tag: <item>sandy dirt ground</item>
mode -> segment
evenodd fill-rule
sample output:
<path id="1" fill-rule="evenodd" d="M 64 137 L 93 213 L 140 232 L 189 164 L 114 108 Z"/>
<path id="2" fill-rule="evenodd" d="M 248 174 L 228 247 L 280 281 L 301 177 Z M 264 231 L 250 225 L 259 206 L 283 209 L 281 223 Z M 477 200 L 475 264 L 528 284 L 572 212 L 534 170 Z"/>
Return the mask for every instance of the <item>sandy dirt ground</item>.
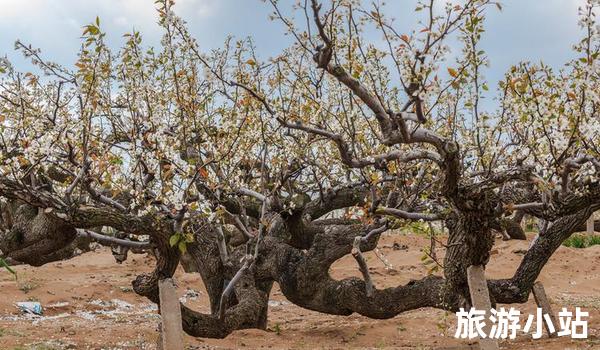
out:
<path id="1" fill-rule="evenodd" d="M 38 268 L 15 266 L 19 277 L 17 281 L 5 271 L 0 271 L 0 349 L 155 349 L 159 316 L 155 305 L 136 295 L 131 288 L 131 282 L 138 273 L 149 271 L 154 267 L 152 259 L 142 255 L 133 255 L 122 265 L 117 265 L 108 249 L 101 249 L 66 261 L 54 263 Z M 221 340 L 185 337 L 187 349 L 478 349 L 474 342 L 454 338 L 457 322 L 455 314 L 432 309 L 415 310 L 387 320 L 374 320 L 358 315 L 344 317 L 326 315 L 306 310 L 289 303 L 276 286 L 271 296 L 268 331 L 252 330 L 238 331 Z M 550 339 L 545 335 L 542 339 L 532 340 L 531 335 L 521 334 L 514 340 L 500 341 L 501 349 L 600 349 L 600 246 L 583 249 L 561 247 L 552 258 L 540 276 L 555 312 L 564 307 L 571 309 L 578 305 L 591 314 L 588 319 L 589 337 L 584 340 L 574 340 L 565 337 Z M 421 249 L 429 244 L 426 238 L 396 234 L 384 236 L 379 247 L 395 269 L 389 270 L 372 252 L 366 255 L 377 288 L 400 285 L 424 276 L 429 268 L 421 262 Z M 497 240 L 487 272 L 488 278 L 503 278 L 511 276 L 522 257 L 522 251 L 528 248 L 528 242 Z M 175 278 L 182 301 L 197 310 L 209 312 L 208 301 L 199 276 L 178 270 Z M 349 255 L 332 266 L 332 275 L 337 278 L 360 276 L 355 261 Z M 44 317 L 23 315 L 15 306 L 15 301 L 40 301 L 44 307 Z M 535 312 L 535 304 L 532 296 L 526 304 L 515 306 L 525 315 Z"/>

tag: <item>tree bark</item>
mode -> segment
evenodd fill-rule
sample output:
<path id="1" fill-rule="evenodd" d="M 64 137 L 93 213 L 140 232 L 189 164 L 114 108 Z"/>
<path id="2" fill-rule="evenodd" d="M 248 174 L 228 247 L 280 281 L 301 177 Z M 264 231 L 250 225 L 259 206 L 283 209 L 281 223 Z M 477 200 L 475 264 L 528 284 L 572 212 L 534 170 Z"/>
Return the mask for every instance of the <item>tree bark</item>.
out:
<path id="1" fill-rule="evenodd" d="M 504 221 L 505 226 L 505 230 L 508 235 L 511 239 L 526 240 L 527 238 L 524 231 L 522 227 L 522 221 L 524 217 L 525 213 L 520 210 L 515 212 L 512 218 L 510 218 Z"/>
<path id="2" fill-rule="evenodd" d="M 72 256 L 76 246 L 70 244 L 76 239 L 76 229 L 62 220 L 47 214 L 41 209 L 22 203 L 18 203 L 11 208 L 2 208 L 4 212 L 2 226 L 9 226 L 6 234 L 0 233 L 0 249 L 6 257 L 34 266 L 40 266 L 50 262 L 64 259 Z"/>
<path id="3" fill-rule="evenodd" d="M 563 241 L 580 228 L 597 208 L 597 204 L 578 211 L 573 214 L 560 218 L 552 223 L 544 235 L 540 235 L 525 255 L 520 265 L 512 278 L 508 279 L 489 281 L 490 291 L 498 303 L 523 303 L 527 301 L 531 290 L 541 271 L 554 252 L 559 248 Z"/>
<path id="4" fill-rule="evenodd" d="M 444 260 L 444 272 L 449 288 L 460 295 L 466 308 L 471 307 L 467 273 L 467 268 L 472 265 L 478 265 L 485 266 L 489 261 L 491 249 L 494 243 L 494 236 L 492 231 L 493 223 L 492 219 L 473 211 L 471 212 L 460 212 L 452 216 L 447 222 L 447 226 L 449 229 L 449 236 L 447 244 L 447 251 Z"/>

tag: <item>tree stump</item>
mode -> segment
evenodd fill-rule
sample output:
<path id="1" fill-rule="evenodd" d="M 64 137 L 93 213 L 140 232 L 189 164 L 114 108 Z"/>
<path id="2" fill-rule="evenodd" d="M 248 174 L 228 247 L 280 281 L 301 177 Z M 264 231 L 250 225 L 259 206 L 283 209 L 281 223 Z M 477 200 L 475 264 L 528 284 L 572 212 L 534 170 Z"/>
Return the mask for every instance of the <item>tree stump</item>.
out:
<path id="1" fill-rule="evenodd" d="M 480 265 L 473 265 L 468 267 L 467 274 L 470 294 L 473 307 L 478 310 L 485 310 L 485 321 L 486 325 L 483 329 L 486 335 L 490 335 L 491 324 L 489 320 L 491 305 L 487 283 L 484 272 L 484 267 Z M 481 350 L 499 350 L 497 339 L 487 337 L 478 339 Z"/>
<path id="2" fill-rule="evenodd" d="M 159 340 L 161 348 L 167 350 L 184 350 L 183 339 L 182 319 L 181 314 L 180 303 L 176 293 L 175 285 L 170 277 L 159 281 L 160 312 L 162 321 L 161 324 Z"/>
<path id="3" fill-rule="evenodd" d="M 557 337 L 556 329 L 559 325 L 555 316 L 551 308 L 551 306 L 547 297 L 542 283 L 538 281 L 533 284 L 532 290 L 536 303 L 542 310 L 542 314 L 548 314 L 554 327 L 554 332 L 551 332 L 548 324 L 544 318 L 543 323 L 548 334 L 551 339 Z"/>

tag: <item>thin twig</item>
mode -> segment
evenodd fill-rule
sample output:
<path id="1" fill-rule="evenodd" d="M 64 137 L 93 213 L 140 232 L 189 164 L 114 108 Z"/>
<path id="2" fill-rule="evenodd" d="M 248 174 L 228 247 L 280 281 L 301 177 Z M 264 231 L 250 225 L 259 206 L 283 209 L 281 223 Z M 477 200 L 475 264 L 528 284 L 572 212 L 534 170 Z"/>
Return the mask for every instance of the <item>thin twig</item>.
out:
<path id="1" fill-rule="evenodd" d="M 221 296 L 219 306 L 219 319 L 224 320 L 225 315 L 226 307 L 225 303 L 231 293 L 234 289 L 235 285 L 249 268 L 254 260 L 253 256 L 249 254 L 246 254 L 243 259 L 244 262 L 242 266 L 230 281 L 224 290 Z"/>

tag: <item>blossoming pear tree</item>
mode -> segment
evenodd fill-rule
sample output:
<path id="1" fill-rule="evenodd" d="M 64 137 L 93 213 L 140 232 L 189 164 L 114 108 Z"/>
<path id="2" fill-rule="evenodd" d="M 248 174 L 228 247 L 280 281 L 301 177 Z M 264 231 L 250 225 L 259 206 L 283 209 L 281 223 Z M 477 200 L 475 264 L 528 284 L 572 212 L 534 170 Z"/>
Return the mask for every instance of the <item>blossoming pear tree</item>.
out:
<path id="1" fill-rule="evenodd" d="M 289 301 L 303 308 L 334 315 L 359 314 L 376 319 L 390 318 L 408 310 L 431 307 L 454 311 L 471 305 L 466 274 L 467 266 L 488 264 L 496 233 L 525 239 L 519 223 L 524 214 L 540 219 L 540 232 L 512 277 L 487 281 L 493 303 L 524 303 L 546 262 L 565 239 L 578 230 L 599 206 L 600 132 L 600 36 L 595 14 L 600 2 L 590 0 L 579 10 L 583 39 L 573 47 L 576 57 L 559 71 L 546 65 L 523 62 L 513 66 L 499 85 L 496 110 L 482 106 L 494 89 L 482 74 L 489 59 L 481 47 L 486 12 L 502 6 L 492 0 L 468 0 L 459 4 L 428 0 L 416 1 L 415 15 L 421 19 L 413 31 L 403 34 L 382 6 L 356 0 L 302 0 L 292 4 L 271 0 L 272 20 L 280 22 L 293 42 L 278 56 L 263 61 L 252 39 L 228 39 L 220 49 L 204 52 L 175 13 L 172 0 L 158 0 L 157 7 L 163 38 L 158 48 L 145 46 L 140 32 L 125 33 L 123 46 L 116 52 L 108 46 L 99 18 L 84 28 L 82 48 L 72 69 L 46 60 L 39 50 L 18 41 L 15 47 L 36 65 L 38 72 L 18 72 L 5 58 L 0 63 L 0 250 L 5 258 L 37 266 L 72 256 L 75 242 L 81 237 L 149 252 L 157 258 L 154 272 L 137 276 L 133 283 L 134 291 L 158 304 L 158 280 L 172 276 L 180 262 L 200 274 L 210 299 L 211 313 L 203 314 L 182 305 L 182 323 L 187 334 L 202 337 L 223 337 L 240 328 L 266 328 L 269 294 L 275 281 Z M 429 275 L 403 285 L 382 289 L 373 284 L 363 252 L 376 250 L 382 233 L 401 228 L 433 230 L 429 222 L 449 229 L 442 262 L 431 248 L 424 250 L 432 265 Z M 363 277 L 337 280 L 328 275 L 332 263 L 351 253 Z"/>

